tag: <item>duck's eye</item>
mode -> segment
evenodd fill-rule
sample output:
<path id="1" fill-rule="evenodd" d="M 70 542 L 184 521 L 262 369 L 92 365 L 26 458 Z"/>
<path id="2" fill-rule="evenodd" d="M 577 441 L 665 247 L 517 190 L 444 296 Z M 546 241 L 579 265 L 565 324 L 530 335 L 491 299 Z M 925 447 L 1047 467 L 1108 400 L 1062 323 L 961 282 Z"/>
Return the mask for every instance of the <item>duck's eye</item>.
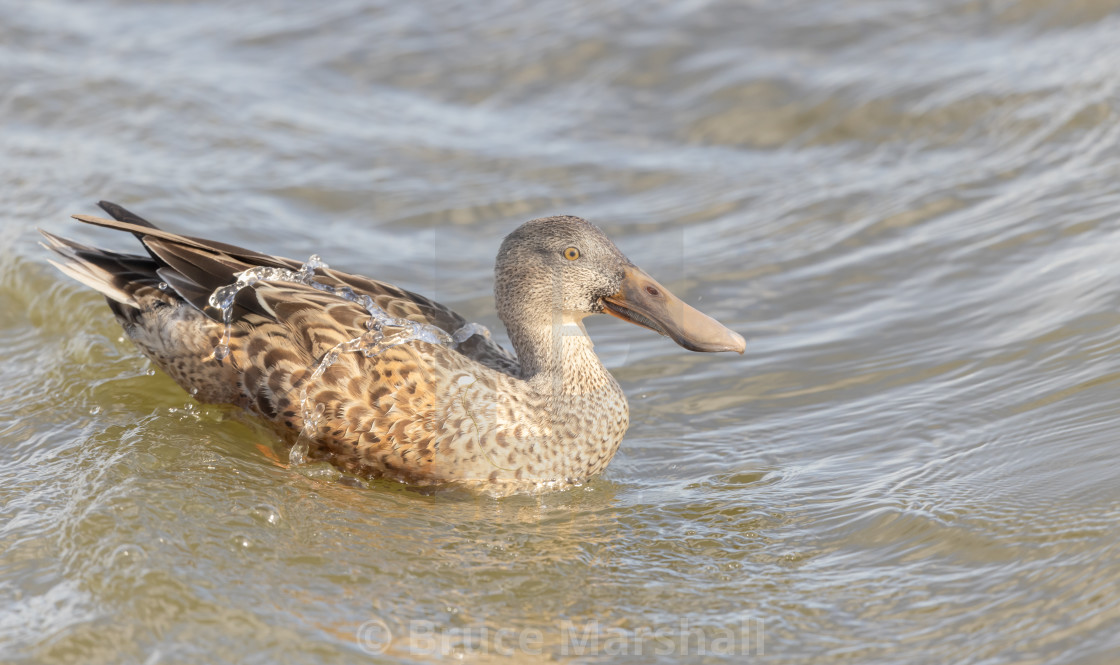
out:
<path id="1" fill-rule="evenodd" d="M 574 261 L 580 257 L 580 253 L 578 249 L 574 247 L 569 247 L 563 251 L 563 255 L 567 260 Z"/>

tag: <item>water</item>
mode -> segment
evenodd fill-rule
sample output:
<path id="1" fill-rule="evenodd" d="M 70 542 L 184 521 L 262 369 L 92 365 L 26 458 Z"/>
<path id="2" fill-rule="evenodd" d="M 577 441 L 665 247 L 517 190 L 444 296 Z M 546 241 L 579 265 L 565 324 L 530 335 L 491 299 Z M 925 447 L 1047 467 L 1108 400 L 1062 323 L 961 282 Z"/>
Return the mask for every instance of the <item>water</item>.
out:
<path id="1" fill-rule="evenodd" d="M 1120 653 L 1120 494 L 1114 435 L 1120 422 L 1120 201 L 1117 103 L 1120 17 L 1111 2 L 1071 2 L 619 3 L 342 3 L 230 8 L 221 3 L 27 3 L 0 8 L 0 229 L 0 598 L 0 660 L 16 663 L 437 662 L 444 647 L 463 662 L 728 662 L 819 663 L 1112 663 Z M 238 410 L 197 405 L 126 343 L 101 299 L 48 267 L 33 228 L 38 225 L 95 245 L 136 249 L 133 240 L 66 220 L 113 199 L 174 230 L 298 258 L 317 251 L 339 269 L 368 274 L 432 296 L 504 337 L 490 298 L 492 263 L 502 236 L 530 217 L 569 212 L 597 221 L 633 260 L 680 296 L 748 337 L 745 356 L 691 354 L 651 333 L 603 316 L 587 323 L 597 349 L 631 398 L 632 429 L 608 472 L 583 487 L 535 498 L 436 494 L 289 468 L 276 436 Z M 579 654 L 571 634 L 602 638 Z"/>

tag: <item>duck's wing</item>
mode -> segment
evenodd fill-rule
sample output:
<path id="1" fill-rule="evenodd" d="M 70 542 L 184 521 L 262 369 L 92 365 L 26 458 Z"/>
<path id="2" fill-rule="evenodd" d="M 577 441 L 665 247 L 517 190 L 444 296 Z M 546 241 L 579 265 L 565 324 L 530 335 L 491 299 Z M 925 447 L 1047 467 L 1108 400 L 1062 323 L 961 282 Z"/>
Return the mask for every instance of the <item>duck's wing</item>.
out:
<path id="1" fill-rule="evenodd" d="M 100 206 L 116 219 L 79 215 L 73 217 L 86 223 L 132 233 L 140 240 L 150 257 L 102 253 L 113 261 L 129 263 L 130 280 L 163 283 L 184 301 L 215 321 L 223 321 L 223 311 L 209 301 L 216 290 L 234 284 L 244 271 L 260 267 L 298 272 L 304 264 L 291 259 L 264 254 L 225 243 L 165 231 L 116 204 L 101 201 Z M 260 320 L 283 322 L 306 321 L 314 317 L 333 317 L 337 323 L 364 331 L 370 313 L 357 303 L 298 282 L 266 280 L 237 291 L 231 311 L 231 321 Z M 462 316 L 429 298 L 383 282 L 335 270 L 316 268 L 313 279 L 317 283 L 338 290 L 346 286 L 358 297 L 368 295 L 378 307 L 391 316 L 435 326 L 451 334 L 467 323 Z M 516 374 L 519 365 L 511 354 L 490 339 L 475 335 L 455 349 L 469 358 L 506 374 Z M 318 349 L 307 348 L 312 354 Z"/>

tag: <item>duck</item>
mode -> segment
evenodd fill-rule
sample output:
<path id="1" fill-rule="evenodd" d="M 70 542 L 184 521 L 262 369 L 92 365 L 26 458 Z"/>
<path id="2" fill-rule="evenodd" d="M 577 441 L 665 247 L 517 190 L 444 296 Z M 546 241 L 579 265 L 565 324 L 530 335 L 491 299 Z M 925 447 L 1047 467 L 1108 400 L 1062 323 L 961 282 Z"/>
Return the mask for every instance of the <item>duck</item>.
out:
<path id="1" fill-rule="evenodd" d="M 72 216 L 80 222 L 133 234 L 146 253 L 121 253 L 84 245 L 42 230 L 55 268 L 102 294 L 127 336 L 149 360 L 201 403 L 237 405 L 262 418 L 290 444 L 293 463 L 326 459 L 343 472 L 420 486 L 451 486 L 498 493 L 542 491 L 582 484 L 603 471 L 617 452 L 629 424 L 629 408 L 624 391 L 596 354 L 583 322 L 587 316 L 606 314 L 661 334 L 691 352 L 745 352 L 745 338 L 690 306 L 631 262 L 599 228 L 578 216 L 557 216 L 528 220 L 503 239 L 496 258 L 494 292 L 497 314 L 506 329 L 513 353 L 494 341 L 485 329 L 431 299 L 381 281 L 332 269 L 316 256 L 303 262 L 164 230 L 119 205 L 105 201 L 98 204 L 112 219 L 80 214 Z"/>

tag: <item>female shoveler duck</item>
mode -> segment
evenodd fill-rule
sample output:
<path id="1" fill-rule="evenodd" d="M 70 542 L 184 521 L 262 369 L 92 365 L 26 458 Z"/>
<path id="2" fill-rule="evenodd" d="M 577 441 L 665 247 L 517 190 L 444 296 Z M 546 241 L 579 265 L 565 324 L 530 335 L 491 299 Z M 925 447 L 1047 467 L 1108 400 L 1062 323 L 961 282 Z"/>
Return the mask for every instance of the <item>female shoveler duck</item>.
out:
<path id="1" fill-rule="evenodd" d="M 744 351 L 744 338 L 684 303 L 630 262 L 598 228 L 575 216 L 529 220 L 504 239 L 497 257 L 495 291 L 498 315 L 507 328 L 516 357 L 482 334 L 452 341 L 448 333 L 471 329 L 460 315 L 427 298 L 379 281 L 211 241 L 166 232 L 115 204 L 100 203 L 116 221 L 77 214 L 79 221 L 134 233 L 149 255 L 121 254 L 82 245 L 44 232 L 63 272 L 102 293 L 127 334 L 154 363 L 202 402 L 238 404 L 263 417 L 281 432 L 310 445 L 310 456 L 328 459 L 346 471 L 424 485 L 447 484 L 499 491 L 557 487 L 580 482 L 603 470 L 615 453 L 628 426 L 628 404 L 618 384 L 598 359 L 581 320 L 591 314 L 606 313 L 666 335 L 690 351 Z"/>

